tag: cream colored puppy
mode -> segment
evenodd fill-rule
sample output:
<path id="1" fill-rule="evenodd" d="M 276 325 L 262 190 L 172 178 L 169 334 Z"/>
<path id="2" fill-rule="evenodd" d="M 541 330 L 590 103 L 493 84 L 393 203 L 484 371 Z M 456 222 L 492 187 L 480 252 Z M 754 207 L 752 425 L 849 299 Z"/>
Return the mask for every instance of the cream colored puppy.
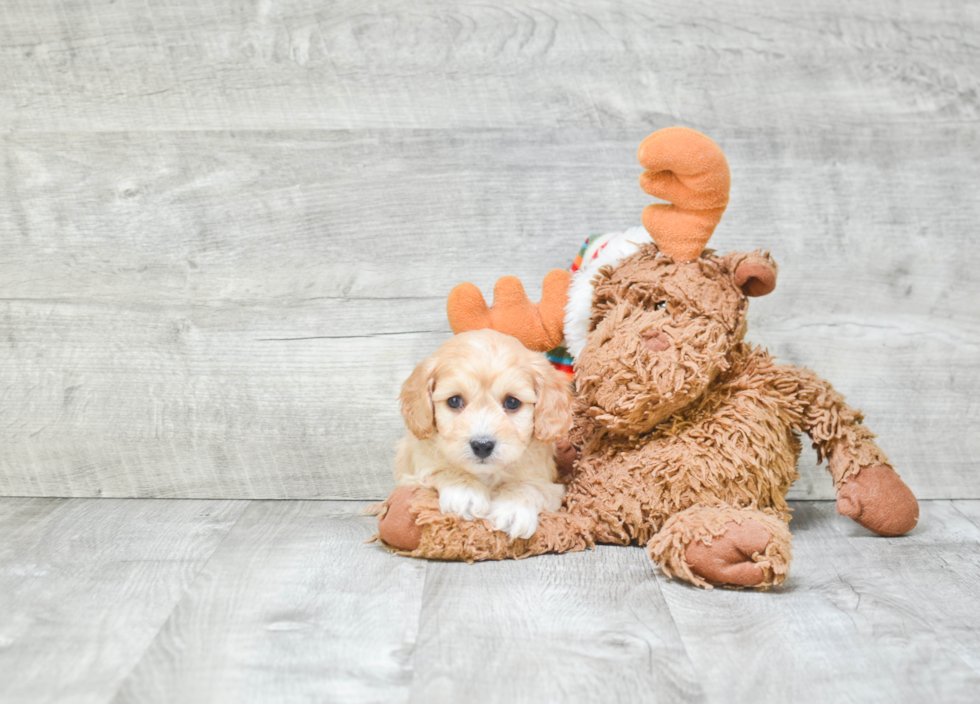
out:
<path id="1" fill-rule="evenodd" d="M 511 539 L 531 537 L 537 529 L 539 513 L 544 509 L 555 511 L 560 507 L 564 487 L 559 483 L 554 457 L 554 441 L 568 431 L 571 423 L 571 394 L 567 380 L 540 354 L 526 349 L 517 339 L 489 329 L 458 334 L 442 345 L 433 356 L 420 363 L 404 383 L 400 397 L 402 414 L 409 432 L 399 444 L 395 464 L 395 475 L 399 485 L 431 487 L 438 491 L 441 512 L 468 519 L 487 518 L 496 529 L 505 532 Z"/>

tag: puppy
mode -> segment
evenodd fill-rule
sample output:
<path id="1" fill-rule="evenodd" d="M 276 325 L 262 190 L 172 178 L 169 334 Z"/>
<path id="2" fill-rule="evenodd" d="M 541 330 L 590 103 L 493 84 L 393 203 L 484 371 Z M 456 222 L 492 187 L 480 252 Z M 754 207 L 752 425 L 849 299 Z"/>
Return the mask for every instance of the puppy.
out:
<path id="1" fill-rule="evenodd" d="M 571 394 L 567 380 L 540 354 L 526 349 L 516 338 L 487 329 L 458 334 L 442 345 L 434 355 L 420 363 L 403 385 L 400 397 L 402 415 L 409 432 L 398 445 L 394 473 L 399 485 L 431 487 L 438 491 L 441 512 L 469 519 L 485 518 L 511 538 L 530 538 L 537 529 L 539 513 L 544 509 L 555 511 L 560 507 L 564 487 L 559 483 L 554 457 L 554 441 L 568 431 L 571 424 Z"/>

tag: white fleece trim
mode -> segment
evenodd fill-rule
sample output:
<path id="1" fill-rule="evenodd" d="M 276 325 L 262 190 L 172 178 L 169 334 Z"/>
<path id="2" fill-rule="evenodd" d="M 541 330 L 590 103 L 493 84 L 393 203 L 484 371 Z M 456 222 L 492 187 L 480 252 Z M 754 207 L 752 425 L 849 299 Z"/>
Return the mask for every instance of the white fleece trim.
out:
<path id="1" fill-rule="evenodd" d="M 593 278 L 601 267 L 607 265 L 615 265 L 638 250 L 641 246 L 653 242 L 652 238 L 643 226 L 635 226 L 613 236 L 595 258 L 587 262 L 583 261 L 581 268 L 574 274 L 570 285 L 564 320 L 564 333 L 565 347 L 573 358 L 577 357 L 586 345 L 591 317 L 591 308 L 594 290 Z"/>

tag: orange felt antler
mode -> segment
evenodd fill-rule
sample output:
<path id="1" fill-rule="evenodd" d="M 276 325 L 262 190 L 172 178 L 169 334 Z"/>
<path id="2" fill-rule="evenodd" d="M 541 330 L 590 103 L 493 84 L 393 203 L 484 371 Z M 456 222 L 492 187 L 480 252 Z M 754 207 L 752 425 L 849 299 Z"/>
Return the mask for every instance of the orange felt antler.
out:
<path id="1" fill-rule="evenodd" d="M 640 178 L 640 186 L 647 193 L 672 203 L 646 206 L 642 215 L 643 224 L 661 251 L 679 261 L 690 261 L 700 256 L 728 204 L 730 173 L 726 158 L 716 143 L 701 133 L 684 127 L 669 127 L 653 133 L 642 142 L 638 151 L 639 162 L 647 170 Z"/>
<path id="2" fill-rule="evenodd" d="M 567 291 L 571 276 L 570 272 L 556 269 L 548 273 L 544 279 L 541 301 L 536 305 L 529 300 L 519 279 L 509 276 L 500 278 L 495 285 L 493 306 L 488 308 L 480 290 L 471 283 L 460 284 L 451 291 L 447 303 L 447 312 L 451 328 L 454 334 L 472 330 L 490 328 L 517 338 L 529 349 L 542 352 L 550 350 L 560 344 L 563 338 L 564 309 L 567 302 Z"/>

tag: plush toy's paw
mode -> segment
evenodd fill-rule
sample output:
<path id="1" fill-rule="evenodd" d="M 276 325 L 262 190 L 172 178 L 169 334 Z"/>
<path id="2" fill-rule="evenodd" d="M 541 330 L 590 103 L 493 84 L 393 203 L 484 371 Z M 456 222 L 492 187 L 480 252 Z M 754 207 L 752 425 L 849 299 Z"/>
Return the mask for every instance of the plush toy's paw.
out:
<path id="1" fill-rule="evenodd" d="M 440 511 L 445 514 L 454 514 L 467 520 L 472 520 L 478 518 L 485 518 L 489 514 L 491 505 L 489 492 L 485 489 L 482 490 L 467 486 L 451 486 L 439 490 L 439 503 Z"/>
<path id="2" fill-rule="evenodd" d="M 577 460 L 579 456 L 578 451 L 572 443 L 566 439 L 559 439 L 555 444 L 555 460 L 560 477 L 563 482 L 569 482 L 574 473 L 574 464 Z"/>
<path id="3" fill-rule="evenodd" d="M 378 532 L 379 538 L 387 545 L 400 550 L 413 551 L 417 549 L 421 541 L 422 527 L 416 524 L 416 516 L 410 508 L 416 496 L 417 489 L 410 487 L 398 487 L 392 493 L 387 501 L 387 510 L 379 519 Z"/>
<path id="4" fill-rule="evenodd" d="M 506 533 L 511 540 L 518 538 L 530 539 L 538 528 L 538 513 L 532 508 L 521 503 L 509 500 L 499 500 L 492 503 L 488 518 L 495 529 Z"/>
<path id="5" fill-rule="evenodd" d="M 840 488 L 836 505 L 839 513 L 849 517 L 862 526 L 882 536 L 898 536 L 909 532 L 917 523 L 919 515 L 918 502 L 909 488 L 890 467 L 883 465 L 861 469 L 857 474 L 850 476 Z"/>
<path id="6" fill-rule="evenodd" d="M 747 518 L 740 524 L 732 521 L 725 524 L 726 532 L 712 539 L 710 545 L 697 540 L 691 542 L 686 549 L 685 557 L 693 572 L 711 584 L 752 587 L 763 584 L 766 580 L 765 570 L 753 560 L 755 555 L 764 554 L 770 541 L 770 534 L 766 528 L 757 522 Z"/>

